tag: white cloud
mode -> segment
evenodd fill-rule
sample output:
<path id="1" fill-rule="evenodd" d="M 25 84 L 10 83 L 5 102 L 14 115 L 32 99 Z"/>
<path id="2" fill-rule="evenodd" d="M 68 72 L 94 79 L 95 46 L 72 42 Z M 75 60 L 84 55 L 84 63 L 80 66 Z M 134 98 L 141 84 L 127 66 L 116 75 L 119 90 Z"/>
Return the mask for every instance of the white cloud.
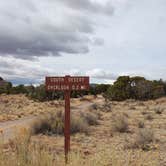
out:
<path id="1" fill-rule="evenodd" d="M 34 80 L 34 82 L 38 81 L 42 79 L 43 76 L 44 78 L 47 74 L 52 72 L 51 69 L 45 68 L 44 70 L 37 61 L 35 62 L 33 62 L 25 60 L 20 59 L 16 59 L 12 57 L 0 57 L 0 75 L 5 79 L 26 79 L 26 80 L 30 79 L 31 81 Z"/>
<path id="2" fill-rule="evenodd" d="M 114 74 L 109 71 L 106 71 L 102 69 L 94 69 L 87 71 L 86 74 L 87 75 L 93 78 L 101 79 L 108 80 L 115 80 L 117 77 L 118 76 Z"/>

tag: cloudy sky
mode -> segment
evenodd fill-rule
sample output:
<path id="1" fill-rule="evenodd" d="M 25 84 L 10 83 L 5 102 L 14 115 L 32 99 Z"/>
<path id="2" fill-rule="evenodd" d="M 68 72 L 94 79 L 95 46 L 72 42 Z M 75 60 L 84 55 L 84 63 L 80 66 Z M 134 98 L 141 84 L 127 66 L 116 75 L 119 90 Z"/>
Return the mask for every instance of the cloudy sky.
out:
<path id="1" fill-rule="evenodd" d="M 38 83 L 42 81 L 46 75 L 63 75 L 67 74 L 74 75 L 89 75 L 91 78 L 91 82 L 107 83 L 111 83 L 120 75 L 139 75 L 144 76 L 149 79 L 158 79 L 162 78 L 166 81 L 166 0 L 11 0 L 0 0 L 0 76 L 15 83 Z"/>

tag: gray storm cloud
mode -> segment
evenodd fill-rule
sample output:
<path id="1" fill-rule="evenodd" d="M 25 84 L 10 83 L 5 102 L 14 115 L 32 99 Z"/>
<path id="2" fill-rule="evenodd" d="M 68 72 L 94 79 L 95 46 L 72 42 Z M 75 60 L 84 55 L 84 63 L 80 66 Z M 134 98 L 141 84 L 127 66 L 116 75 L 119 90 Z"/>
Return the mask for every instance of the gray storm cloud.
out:
<path id="1" fill-rule="evenodd" d="M 110 3 L 108 2 L 103 5 L 101 5 L 101 4 L 94 1 L 88 0 L 61 0 L 61 2 L 68 5 L 72 8 L 77 10 L 80 9 L 78 10 L 83 10 L 89 12 L 97 13 L 108 14 L 113 14 L 113 10 L 114 11 Z"/>
<path id="2" fill-rule="evenodd" d="M 158 79 L 162 78 L 166 81 L 166 55 L 166 35 L 165 31 L 166 27 L 166 0 L 87 0 L 0 0 L 0 75 L 6 79 L 15 80 L 19 83 L 20 79 L 25 81 L 32 80 L 29 82 L 38 82 L 47 75 L 63 75 L 67 74 L 76 75 L 89 75 L 96 82 L 108 82 L 116 79 L 118 75 L 141 75 L 151 79 Z"/>
<path id="3" fill-rule="evenodd" d="M 36 57 L 43 56 L 59 56 L 64 53 L 72 54 L 85 53 L 89 53 L 89 45 L 95 43 L 91 40 L 91 36 L 93 36 L 95 31 L 95 23 L 92 18 L 90 14 L 112 14 L 113 11 L 110 5 L 104 4 L 102 5 L 96 2 L 93 2 L 89 0 L 65 0 L 53 1 L 49 0 L 47 1 L 31 0 L 27 1 L 23 0 L 12 0 L 12 2 L 8 0 L 2 0 L 0 3 L 0 20 L 1 24 L 0 29 L 0 56 L 6 56 L 8 55 L 23 59 L 32 59 Z M 103 44 L 102 40 L 98 40 L 97 44 Z"/>

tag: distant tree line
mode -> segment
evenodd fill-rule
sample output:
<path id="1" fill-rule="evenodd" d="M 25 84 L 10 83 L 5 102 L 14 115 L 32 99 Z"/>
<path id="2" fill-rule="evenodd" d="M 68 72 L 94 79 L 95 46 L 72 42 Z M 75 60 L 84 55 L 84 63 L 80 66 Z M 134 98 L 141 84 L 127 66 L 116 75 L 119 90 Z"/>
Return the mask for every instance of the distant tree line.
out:
<path id="1" fill-rule="evenodd" d="M 58 99 L 63 99 L 64 95 L 63 96 L 63 92 L 59 91 L 51 92 L 46 92 L 45 88 L 46 87 L 42 84 L 38 86 L 35 86 L 31 85 L 27 86 L 21 85 L 13 86 L 11 82 L 6 82 L 2 81 L 4 82 L 2 86 L 0 83 L 0 94 L 4 94 L 2 93 L 9 94 L 24 94 L 30 98 L 36 100 L 40 101 L 44 101 Z M 107 89 L 108 89 L 109 85 L 103 84 L 91 84 L 90 87 L 89 91 L 72 91 L 71 93 L 71 97 L 74 98 L 82 97 L 82 96 L 90 94 L 93 95 L 101 94 L 102 93 L 106 93 Z M 1 80 L 3 80 L 2 77 Z"/>
<path id="2" fill-rule="evenodd" d="M 114 83 L 114 84 L 110 86 L 107 90 L 106 95 L 105 93 L 106 98 L 110 99 L 111 100 L 115 100 L 120 101 L 128 99 L 145 100 L 151 99 L 155 99 L 166 95 L 166 82 L 162 81 L 161 79 L 158 81 L 154 80 L 154 81 L 147 80 L 143 77 L 138 76 L 134 77 L 124 76 L 120 76 Z"/>
<path id="3" fill-rule="evenodd" d="M 71 93 L 71 97 L 75 98 L 90 94 L 91 95 L 93 95 L 102 94 L 106 99 L 111 100 L 115 100 L 120 101 L 128 99 L 145 100 L 151 99 L 155 99 L 166 95 L 166 83 L 162 80 L 158 80 L 151 81 L 139 76 L 134 77 L 126 76 L 120 76 L 114 83 L 113 85 L 107 84 L 91 84 L 90 87 L 89 91 L 72 91 Z M 44 85 L 34 86 L 33 85 L 25 86 L 23 85 L 13 86 L 12 83 L 4 81 L 0 76 L 0 94 L 4 93 L 7 94 L 24 94 L 28 96 L 29 98 L 40 101 L 44 101 L 58 99 L 63 99 L 63 92 L 58 91 L 52 92 L 47 92 L 45 91 L 45 87 Z"/>

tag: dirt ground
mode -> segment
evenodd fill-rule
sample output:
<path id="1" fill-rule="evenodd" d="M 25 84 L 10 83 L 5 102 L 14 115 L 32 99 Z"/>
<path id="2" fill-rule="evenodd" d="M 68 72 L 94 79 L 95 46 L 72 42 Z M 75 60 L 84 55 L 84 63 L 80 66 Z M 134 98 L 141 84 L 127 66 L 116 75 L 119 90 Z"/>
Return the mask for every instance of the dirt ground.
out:
<path id="1" fill-rule="evenodd" d="M 64 107 L 64 101 L 60 100 L 51 101 L 47 102 L 39 102 L 31 100 L 30 100 L 24 95 L 7 95 L 3 94 L 5 95 L 0 95 L 0 122 L 2 122 L 12 120 L 16 120 L 21 118 L 26 117 L 30 115 L 36 116 L 49 112 L 53 112 L 59 109 L 63 109 Z M 89 96 L 79 99 L 71 99 L 71 108 L 73 108 L 80 105 L 81 103 L 85 104 L 85 105 L 95 99 L 94 98 L 93 96 Z"/>
<path id="2" fill-rule="evenodd" d="M 80 99 L 72 99 L 71 104 L 71 108 L 73 112 L 77 106 L 77 111 L 85 111 L 100 112 L 99 124 L 95 126 L 90 126 L 90 132 L 88 135 L 79 133 L 71 136 L 71 151 L 78 151 L 82 153 L 86 156 L 93 156 L 99 154 L 103 149 L 107 151 L 109 157 L 116 155 L 115 159 L 120 160 L 121 157 L 122 159 L 131 161 L 127 164 L 130 165 L 137 166 L 146 163 L 145 165 L 157 165 L 166 166 L 166 98 L 161 98 L 156 100 L 142 101 L 127 100 L 122 102 L 112 102 L 106 103 L 104 99 L 100 95 L 96 98 L 90 96 Z M 13 120 L 32 115 L 36 116 L 44 113 L 48 111 L 54 111 L 58 109 L 63 109 L 64 105 L 63 101 L 55 101 L 40 103 L 29 100 L 25 96 L 21 95 L 2 95 L 0 98 L 0 121 L 3 122 L 7 120 Z M 55 135 L 53 136 L 48 136 L 40 134 L 32 137 L 33 141 L 39 142 L 41 145 L 46 146 L 52 151 L 57 154 L 62 155 L 64 150 L 64 137 Z M 140 121 L 144 123 L 144 128 L 146 128 L 153 131 L 155 140 L 148 146 L 148 150 L 144 150 L 140 148 L 132 148 L 127 145 L 132 143 L 140 129 L 138 125 Z M 126 118 L 128 122 L 129 126 L 127 132 L 118 132 L 113 130 L 112 125 L 118 114 L 123 114 Z M 91 103 L 95 104 L 95 107 L 88 107 L 87 103 Z M 163 111 L 161 113 L 156 111 L 158 109 Z"/>
<path id="3" fill-rule="evenodd" d="M 102 104 L 98 104 L 98 109 L 101 113 L 101 117 L 99 121 L 99 125 L 91 127 L 91 131 L 89 135 L 81 134 L 76 134 L 71 137 L 71 151 L 79 151 L 87 155 L 97 155 L 100 151 L 104 150 L 108 150 L 109 155 L 117 155 L 117 161 L 122 157 L 119 155 L 122 155 L 132 162 L 128 165 L 157 165 L 166 166 L 166 98 L 162 98 L 154 101 L 149 101 L 143 102 L 130 100 L 122 102 L 111 102 L 111 110 L 106 110 L 102 107 L 104 100 Z M 148 129 L 153 131 L 154 135 L 155 141 L 149 145 L 149 150 L 143 150 L 139 148 L 127 148 L 132 142 L 135 138 L 139 130 L 138 124 L 140 121 L 144 121 L 144 128 L 148 128 Z M 42 144 L 47 145 L 51 149 L 57 153 L 61 154 L 63 153 L 64 139 L 62 136 L 50 136 L 50 137 L 42 135 L 38 135 L 33 137 L 34 140 L 38 141 Z M 113 121 L 118 114 L 122 114 L 126 116 L 128 120 L 129 126 L 129 132 L 121 133 L 113 131 L 111 126 Z M 161 114 L 157 114 L 154 110 L 162 108 L 163 112 Z M 94 109 L 90 111 L 95 111 Z"/>

